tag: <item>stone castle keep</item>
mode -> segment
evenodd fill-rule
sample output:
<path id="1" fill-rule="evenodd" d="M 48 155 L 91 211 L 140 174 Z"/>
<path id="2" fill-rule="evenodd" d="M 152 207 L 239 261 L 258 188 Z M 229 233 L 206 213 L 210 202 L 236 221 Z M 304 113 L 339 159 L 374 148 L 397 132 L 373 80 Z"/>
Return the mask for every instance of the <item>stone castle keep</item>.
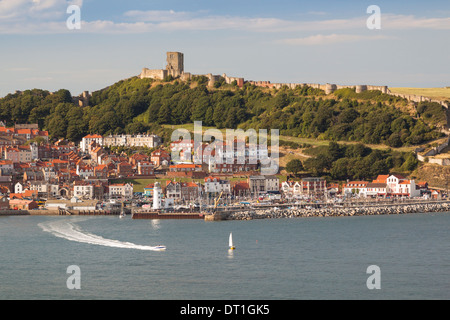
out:
<path id="1" fill-rule="evenodd" d="M 167 64 L 166 69 L 153 69 L 143 68 L 143 69 L 140 75 L 140 79 L 146 78 L 150 78 L 162 80 L 170 75 L 174 77 L 181 77 L 184 73 L 184 57 L 183 53 L 177 52 L 167 52 Z"/>
<path id="2" fill-rule="evenodd" d="M 162 80 L 169 76 L 175 77 L 180 77 L 181 80 L 188 80 L 192 78 L 192 74 L 188 72 L 184 72 L 184 54 L 180 52 L 167 52 L 167 65 L 165 69 L 153 69 L 143 68 L 140 77 L 141 79 L 146 78 L 150 78 L 155 79 Z M 239 87 L 242 87 L 244 83 L 244 79 L 235 77 L 229 77 L 224 74 L 222 76 L 218 75 L 212 75 L 211 73 L 205 75 L 209 80 L 208 86 L 211 86 L 222 77 L 224 78 L 226 83 L 229 84 L 235 81 Z"/>
<path id="3" fill-rule="evenodd" d="M 232 84 L 235 80 L 238 87 L 243 87 L 245 82 L 259 87 L 274 88 L 278 89 L 284 86 L 286 86 L 293 89 L 298 86 L 302 86 L 306 85 L 315 88 L 324 90 L 326 94 L 330 94 L 339 89 L 346 88 L 352 88 L 358 93 L 369 90 L 377 90 L 383 93 L 401 97 L 416 103 L 424 101 L 436 102 L 448 108 L 447 103 L 421 96 L 400 94 L 392 93 L 387 86 L 359 85 L 338 85 L 334 84 L 298 83 L 272 83 L 269 81 L 251 81 L 253 80 L 244 81 L 244 78 L 238 77 L 229 77 L 225 74 L 219 75 L 214 75 L 210 74 L 202 75 L 209 79 L 208 85 L 212 87 L 216 82 L 223 78 L 227 84 Z M 139 78 L 149 78 L 162 80 L 169 76 L 176 78 L 178 77 L 184 81 L 191 79 L 192 74 L 184 71 L 184 54 L 180 52 L 167 52 L 167 65 L 165 69 L 153 69 L 143 68 Z"/>

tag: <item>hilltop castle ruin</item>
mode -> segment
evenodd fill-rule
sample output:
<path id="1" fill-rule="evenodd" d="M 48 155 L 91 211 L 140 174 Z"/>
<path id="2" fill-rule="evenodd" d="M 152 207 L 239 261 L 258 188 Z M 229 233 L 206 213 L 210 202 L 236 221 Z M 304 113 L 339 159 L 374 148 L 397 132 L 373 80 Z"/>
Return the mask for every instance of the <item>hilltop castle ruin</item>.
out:
<path id="1" fill-rule="evenodd" d="M 243 87 L 245 82 L 255 86 L 262 87 L 279 89 L 285 86 L 293 89 L 297 87 L 306 85 L 318 89 L 324 90 L 326 94 L 330 94 L 339 89 L 346 88 L 352 88 L 358 93 L 369 90 L 377 90 L 383 93 L 401 97 L 413 102 L 417 103 L 425 101 L 436 102 L 447 108 L 450 108 L 446 102 L 421 96 L 392 93 L 387 86 L 357 85 L 338 85 L 334 84 L 298 83 L 272 83 L 269 81 L 251 81 L 253 80 L 244 81 L 244 78 L 238 77 L 229 77 L 225 74 L 221 75 L 214 75 L 210 73 L 208 74 L 202 75 L 208 78 L 208 86 L 212 87 L 218 81 L 223 78 L 226 84 L 232 84 L 235 80 L 238 87 Z M 191 79 L 192 74 L 184 71 L 184 54 L 180 52 L 167 52 L 167 65 L 165 69 L 153 69 L 143 68 L 139 78 L 149 78 L 162 80 L 169 76 L 176 78 L 178 77 L 184 81 Z"/>
<path id="2" fill-rule="evenodd" d="M 167 65 L 165 69 L 153 69 L 143 68 L 143 69 L 140 75 L 140 79 L 147 78 L 151 78 L 155 79 L 162 80 L 170 75 L 175 78 L 176 77 L 181 77 L 184 73 L 184 54 L 180 52 L 167 52 Z"/>
<path id="3" fill-rule="evenodd" d="M 153 69 L 143 68 L 141 73 L 139 77 L 142 79 L 147 78 L 162 80 L 169 76 L 175 77 L 180 77 L 181 80 L 188 80 L 192 78 L 192 74 L 188 72 L 184 72 L 184 54 L 180 52 L 167 52 L 167 65 L 165 69 Z M 229 77 L 225 74 L 221 75 L 213 75 L 211 73 L 203 75 L 209 79 L 208 85 L 213 86 L 215 82 L 219 80 L 221 77 L 224 78 L 226 83 L 229 84 L 235 81 L 239 87 L 242 87 L 244 83 L 244 79 L 235 77 Z"/>
<path id="4" fill-rule="evenodd" d="M 225 80 L 225 83 L 229 84 L 235 81 L 238 86 L 241 87 L 247 82 L 255 86 L 280 89 L 283 85 L 292 88 L 305 85 L 324 90 L 326 94 L 333 93 L 335 90 L 343 88 L 355 88 L 357 92 L 360 92 L 368 90 L 379 90 L 384 93 L 390 93 L 390 92 L 387 86 L 369 86 L 365 85 L 347 86 L 340 86 L 333 84 L 324 84 L 326 85 L 307 83 L 272 83 L 269 81 L 244 81 L 244 78 L 236 77 L 229 77 L 225 74 L 221 75 L 214 75 L 210 73 L 205 75 L 209 80 L 208 85 L 211 86 L 222 78 Z M 169 76 L 178 77 L 182 80 L 188 80 L 192 77 L 191 73 L 184 72 L 184 54 L 180 52 L 167 52 L 167 65 L 165 69 L 153 69 L 143 68 L 139 78 L 149 78 L 162 80 Z"/>

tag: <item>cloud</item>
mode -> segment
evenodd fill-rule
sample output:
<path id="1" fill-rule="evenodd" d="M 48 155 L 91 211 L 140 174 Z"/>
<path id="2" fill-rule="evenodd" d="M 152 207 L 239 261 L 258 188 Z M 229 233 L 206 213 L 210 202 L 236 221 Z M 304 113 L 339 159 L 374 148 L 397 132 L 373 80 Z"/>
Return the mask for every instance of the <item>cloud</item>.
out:
<path id="1" fill-rule="evenodd" d="M 369 41 L 386 39 L 390 39 L 391 37 L 380 35 L 369 36 L 349 34 L 333 34 L 325 35 L 319 34 L 315 35 L 301 38 L 290 38 L 279 40 L 280 44 L 281 43 L 292 45 L 314 46 L 319 45 L 327 45 L 341 43 L 347 43 L 361 41 Z"/>
<path id="2" fill-rule="evenodd" d="M 189 19 L 195 15 L 191 12 L 176 12 L 173 10 L 151 10 L 147 11 L 135 10 L 124 12 L 124 16 L 140 22 L 156 22 L 169 21 L 182 20 Z"/>
<path id="3" fill-rule="evenodd" d="M 83 3 L 83 0 L 0 0 L 0 25 L 13 21 L 44 21 L 48 22 L 61 19 L 64 15 L 68 6 L 72 4 L 75 4 L 81 7 Z"/>
<path id="4" fill-rule="evenodd" d="M 412 15 L 404 16 L 406 15 L 385 14 L 381 16 L 381 23 L 382 29 L 404 30 L 405 29 L 422 29 L 445 30 L 450 30 L 450 17 L 440 18 L 426 18 L 424 17 L 420 18 Z"/>
<path id="5" fill-rule="evenodd" d="M 341 19 L 324 19 L 322 12 L 310 13 L 317 18 L 311 21 L 301 20 L 290 20 L 272 17 L 253 17 L 222 15 L 211 15 L 206 11 L 191 12 L 168 10 L 132 10 L 124 12 L 120 18 L 114 20 L 101 20 L 81 21 L 81 30 L 68 30 L 65 23 L 68 16 L 66 12 L 67 7 L 71 4 L 83 5 L 83 0 L 0 0 L 0 34 L 27 34 L 90 33 L 99 34 L 108 33 L 127 34 L 167 31 L 206 31 L 225 30 L 241 32 L 274 33 L 308 33 L 346 32 L 351 34 L 343 35 L 317 35 L 304 38 L 292 39 L 286 39 L 287 42 L 303 44 L 328 43 L 360 40 L 353 35 L 357 31 L 366 30 L 366 21 L 369 16 L 363 14 L 357 17 Z M 383 30 L 406 30 L 410 29 L 441 30 L 450 30 L 450 17 L 419 17 L 412 15 L 381 14 L 381 25 Z M 83 9 L 80 15 L 83 19 Z M 331 14 L 326 14 L 327 18 Z"/>

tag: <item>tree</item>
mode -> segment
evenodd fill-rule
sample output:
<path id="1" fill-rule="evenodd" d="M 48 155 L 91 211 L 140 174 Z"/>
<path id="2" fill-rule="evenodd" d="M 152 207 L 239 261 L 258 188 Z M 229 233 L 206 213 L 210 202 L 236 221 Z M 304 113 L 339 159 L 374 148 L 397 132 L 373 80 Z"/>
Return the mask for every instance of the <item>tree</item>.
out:
<path id="1" fill-rule="evenodd" d="M 399 134 L 397 133 L 392 133 L 386 142 L 390 147 L 398 148 L 399 147 L 402 145 L 402 142 Z"/>
<path id="2" fill-rule="evenodd" d="M 332 140 L 329 144 L 328 149 L 328 153 L 332 159 L 334 162 L 342 156 L 342 152 L 341 148 L 339 144 L 333 141 Z"/>
<path id="3" fill-rule="evenodd" d="M 416 157 L 413 153 L 409 153 L 409 154 L 406 159 L 402 166 L 402 169 L 406 171 L 413 171 L 417 166 L 419 162 L 418 161 Z"/>
<path id="4" fill-rule="evenodd" d="M 330 163 L 330 159 L 323 155 L 319 155 L 319 156 L 306 159 L 304 163 L 305 168 L 310 172 L 315 175 L 320 175 L 329 167 Z"/>
<path id="5" fill-rule="evenodd" d="M 56 115 L 49 119 L 48 130 L 51 136 L 55 138 L 64 138 L 66 137 L 67 129 L 67 124 L 65 120 L 62 116 L 58 115 Z"/>
<path id="6" fill-rule="evenodd" d="M 340 180 L 344 180 L 348 178 L 349 178 L 348 168 L 349 166 L 349 162 L 348 158 L 340 158 L 334 162 L 330 171 L 331 176 L 333 179 Z"/>
<path id="7" fill-rule="evenodd" d="M 301 160 L 297 159 L 293 159 L 286 164 L 286 171 L 289 172 L 293 173 L 295 175 L 299 172 L 304 170 Z"/>

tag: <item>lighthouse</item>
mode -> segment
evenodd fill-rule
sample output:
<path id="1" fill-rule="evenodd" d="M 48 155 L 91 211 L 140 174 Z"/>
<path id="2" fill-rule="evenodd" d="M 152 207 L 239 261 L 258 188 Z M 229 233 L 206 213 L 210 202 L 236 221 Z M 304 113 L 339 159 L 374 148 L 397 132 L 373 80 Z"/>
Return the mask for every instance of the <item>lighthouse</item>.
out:
<path id="1" fill-rule="evenodd" d="M 160 184 L 159 182 L 155 182 L 153 192 L 153 209 L 156 210 L 160 209 L 161 207 L 161 196 L 160 198 L 161 190 Z"/>

